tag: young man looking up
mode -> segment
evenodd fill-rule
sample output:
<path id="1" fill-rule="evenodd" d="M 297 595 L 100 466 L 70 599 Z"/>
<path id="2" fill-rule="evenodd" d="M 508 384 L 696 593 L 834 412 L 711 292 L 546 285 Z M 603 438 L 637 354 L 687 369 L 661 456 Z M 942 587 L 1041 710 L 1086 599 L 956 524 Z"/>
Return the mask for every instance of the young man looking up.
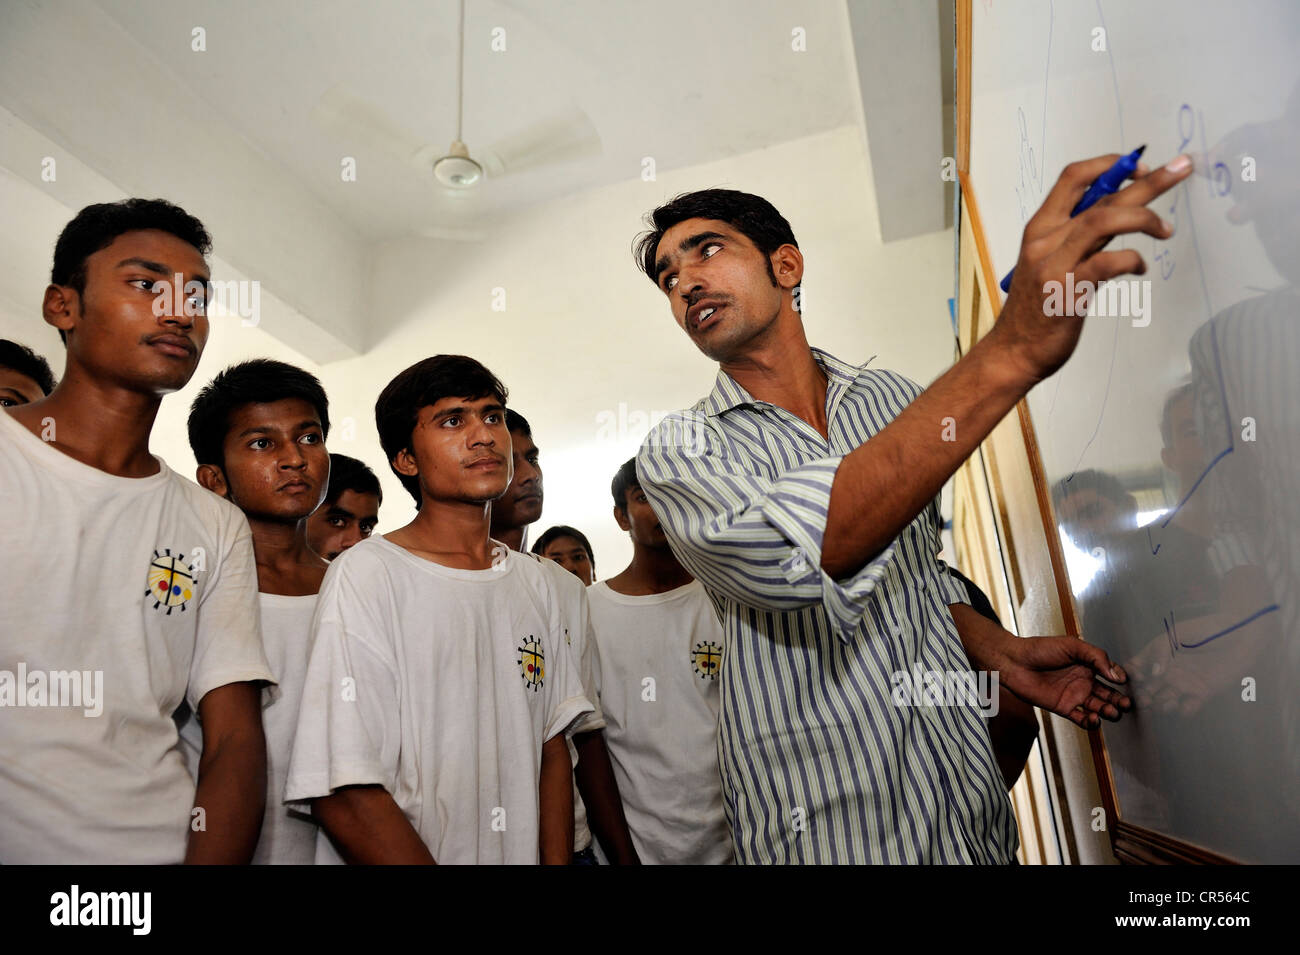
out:
<path id="1" fill-rule="evenodd" d="M 570 736 L 575 761 L 575 864 L 596 864 L 592 844 L 593 829 L 607 859 L 617 864 L 635 864 L 638 860 L 628 830 L 622 804 L 604 740 L 604 719 L 592 677 L 594 642 L 586 593 L 583 584 L 558 563 L 545 558 L 536 558 L 553 577 L 564 599 L 566 640 L 579 667 L 584 693 L 595 709 L 571 727 Z M 492 506 L 492 536 L 521 553 L 528 526 L 539 518 L 545 501 L 539 451 L 526 418 L 514 410 L 506 410 L 506 422 L 510 433 L 514 473 L 509 489 Z"/>
<path id="2" fill-rule="evenodd" d="M 1069 214 L 1090 183 L 1118 159 L 1115 154 L 1069 165 L 1026 230 L 1012 288 L 995 328 L 926 391 L 897 374 L 848 364 L 808 345 L 796 295 L 804 262 L 789 224 L 766 199 L 729 190 L 708 190 L 679 197 L 653 212 L 638 247 L 640 266 L 668 301 L 673 317 L 697 347 L 720 365 L 714 392 L 688 412 L 670 416 L 652 430 L 636 459 L 641 482 L 682 564 L 702 581 L 724 613 L 729 647 L 723 671 L 720 753 L 728 812 L 740 861 L 1010 862 L 1017 846 L 1015 825 L 982 715 L 975 706 L 895 706 L 895 674 L 993 670 L 1014 693 L 1089 728 L 1118 717 L 1131 701 L 1093 678 L 1125 679 L 1100 650 L 1073 638 L 1017 639 L 968 608 L 964 591 L 938 562 L 937 494 L 946 480 L 1029 388 L 1061 367 L 1076 345 L 1084 318 L 1050 317 L 1043 306 L 1053 282 L 1103 280 L 1145 267 L 1136 250 L 1099 251 L 1114 235 L 1141 231 L 1164 240 L 1173 230 L 1145 205 L 1190 174 L 1188 157 L 1148 174 L 1075 218 Z"/>
<path id="3" fill-rule="evenodd" d="M 282 695 L 264 709 L 263 722 L 267 745 L 268 796 L 254 864 L 313 864 L 318 827 L 309 819 L 289 812 L 283 804 L 287 766 L 310 649 L 311 623 L 327 562 L 307 546 L 306 522 L 320 502 L 330 477 L 330 459 L 324 443 L 329 431 L 328 400 L 318 380 L 306 371 L 279 361 L 259 358 L 226 368 L 202 389 L 192 404 L 188 425 L 190 444 L 198 463 L 197 480 L 204 487 L 239 507 L 250 525 L 257 568 L 259 608 L 264 647 Z M 191 717 L 181 723 L 181 735 L 193 771 L 206 728 Z"/>
<path id="4" fill-rule="evenodd" d="M 378 478 L 363 461 L 341 454 L 331 453 L 330 458 L 330 479 L 325 499 L 306 521 L 309 547 L 330 562 L 353 545 L 369 537 L 377 524 L 378 514 L 382 501 L 382 492 Z"/>
<path id="5" fill-rule="evenodd" d="M 612 483 L 615 521 L 632 537 L 633 561 L 621 573 L 588 588 L 596 637 L 596 685 L 606 709 L 609 748 L 637 852 L 644 862 L 659 864 L 723 864 L 733 861 L 732 841 L 724 814 L 717 752 L 718 686 L 725 639 L 717 614 L 702 586 L 678 562 L 637 478 L 634 459 L 621 466 Z"/>
<path id="6" fill-rule="evenodd" d="M 589 587 L 595 581 L 595 565 L 593 549 L 586 535 L 576 528 L 566 525 L 556 525 L 547 529 L 537 540 L 532 547 L 532 552 L 550 558 Z"/>
<path id="7" fill-rule="evenodd" d="M 162 397 L 185 386 L 195 371 L 209 332 L 206 304 L 208 234 L 198 220 L 164 200 L 132 200 L 86 207 L 66 226 L 57 243 L 42 315 L 63 337 L 68 351 L 64 377 L 49 397 L 0 412 L 0 526 L 5 527 L 0 597 L 6 619 L 0 649 L 0 859 L 7 863 L 246 863 L 255 851 L 266 793 L 265 752 L 260 710 L 263 684 L 274 682 L 262 649 L 257 609 L 257 579 L 249 527 L 238 509 L 176 474 L 148 451 L 150 434 Z M 197 784 L 185 766 L 172 714 L 183 701 L 200 714 L 206 731 Z M 81 696 L 50 692 L 45 673 L 81 675 Z M 21 667 L 29 674 L 26 688 L 5 680 Z M 28 706 L 10 708 L 14 692 L 26 692 Z"/>
<path id="8" fill-rule="evenodd" d="M 314 623 L 314 641 L 289 771 L 286 801 L 309 806 L 333 844 L 318 843 L 318 860 L 363 863 L 571 863 L 573 852 L 573 778 L 565 733 L 574 720 L 591 711 L 565 641 L 562 596 L 553 577 L 538 563 L 489 538 L 490 504 L 504 494 L 512 478 L 510 439 L 505 422 L 506 388 L 476 360 L 444 354 L 423 360 L 399 374 L 380 394 L 375 413 L 380 439 L 394 472 L 421 505 L 414 521 L 399 530 L 360 542 L 330 564 Z"/>
<path id="9" fill-rule="evenodd" d="M 6 339 L 0 339 L 0 407 L 12 407 L 33 402 L 52 393 L 55 384 L 53 375 L 47 360 L 27 347 Z"/>

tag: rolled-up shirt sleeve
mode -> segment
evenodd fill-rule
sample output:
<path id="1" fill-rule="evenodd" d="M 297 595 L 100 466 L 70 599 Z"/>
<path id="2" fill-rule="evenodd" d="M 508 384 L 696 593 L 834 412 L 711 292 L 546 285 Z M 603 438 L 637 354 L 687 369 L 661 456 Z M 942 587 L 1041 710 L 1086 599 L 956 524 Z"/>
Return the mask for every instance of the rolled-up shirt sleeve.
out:
<path id="1" fill-rule="evenodd" d="M 636 458 L 640 482 L 680 562 L 708 587 L 740 605 L 767 611 L 789 611 L 821 603 L 841 638 L 848 640 L 859 625 L 872 591 L 884 579 L 895 552 L 896 540 L 849 577 L 837 581 L 820 566 L 832 484 L 842 456 L 828 456 L 791 467 L 774 480 L 752 472 L 728 452 L 727 442 L 707 416 L 692 411 L 667 416 L 650 433 Z"/>

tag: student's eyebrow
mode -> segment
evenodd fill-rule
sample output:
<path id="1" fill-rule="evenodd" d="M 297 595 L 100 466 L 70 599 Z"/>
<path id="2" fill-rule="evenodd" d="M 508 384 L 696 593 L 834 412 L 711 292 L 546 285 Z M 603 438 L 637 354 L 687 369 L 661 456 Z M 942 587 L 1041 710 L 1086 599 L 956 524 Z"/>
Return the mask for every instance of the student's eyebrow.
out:
<path id="1" fill-rule="evenodd" d="M 445 409 L 434 414 L 431 420 L 435 421 L 449 417 L 456 416 L 463 416 L 467 409 L 463 405 Z"/>
<path id="2" fill-rule="evenodd" d="M 327 513 L 328 517 L 342 517 L 350 519 L 355 519 L 356 515 L 347 509 L 337 505 L 332 505 Z"/>
<path id="3" fill-rule="evenodd" d="M 716 239 L 724 239 L 728 237 L 713 231 L 708 231 L 692 235 L 682 240 L 678 247 L 678 255 L 683 255 L 709 240 Z M 655 268 L 655 280 L 658 285 L 661 275 L 671 265 L 670 256 L 664 255 L 657 260 Z"/>
<path id="4" fill-rule="evenodd" d="M 435 414 L 433 420 L 438 420 L 452 416 L 464 416 L 470 409 L 466 406 L 462 405 L 451 408 L 445 409 Z M 481 408 L 481 414 L 499 413 L 505 411 L 505 407 L 500 404 L 488 404 Z"/>
<path id="5" fill-rule="evenodd" d="M 137 257 L 128 257 L 117 264 L 116 268 L 120 269 L 130 267 L 136 267 L 146 271 L 166 277 L 170 277 L 173 273 L 166 265 Z M 196 273 L 192 279 L 202 282 L 206 287 L 210 286 L 210 277 L 202 273 Z"/>
<path id="6" fill-rule="evenodd" d="M 274 427 L 264 425 L 251 427 L 241 432 L 237 435 L 237 439 L 241 439 L 249 435 L 270 433 L 276 430 Z M 292 431 L 308 429 L 322 430 L 322 427 L 318 420 L 308 419 L 298 423 L 289 430 Z"/>

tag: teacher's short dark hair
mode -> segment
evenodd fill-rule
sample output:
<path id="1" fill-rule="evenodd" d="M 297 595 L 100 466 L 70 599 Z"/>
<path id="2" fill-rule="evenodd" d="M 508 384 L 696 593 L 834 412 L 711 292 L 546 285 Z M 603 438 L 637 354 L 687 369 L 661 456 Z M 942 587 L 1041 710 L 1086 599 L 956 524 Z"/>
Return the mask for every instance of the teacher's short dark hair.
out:
<path id="1" fill-rule="evenodd" d="M 695 218 L 718 220 L 726 223 L 749 239 L 768 259 L 767 265 L 769 277 L 775 286 L 776 282 L 769 256 L 785 243 L 799 247 L 790 224 L 768 200 L 756 195 L 730 189 L 707 189 L 679 195 L 646 215 L 645 224 L 650 228 L 635 239 L 634 251 L 639 267 L 657 287 L 655 267 L 659 243 L 665 232 L 681 222 Z"/>

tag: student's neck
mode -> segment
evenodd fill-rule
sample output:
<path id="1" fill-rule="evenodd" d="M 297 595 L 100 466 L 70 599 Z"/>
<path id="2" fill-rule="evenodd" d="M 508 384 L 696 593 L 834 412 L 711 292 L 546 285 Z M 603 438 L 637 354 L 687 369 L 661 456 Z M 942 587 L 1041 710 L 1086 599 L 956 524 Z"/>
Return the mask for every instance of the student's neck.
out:
<path id="1" fill-rule="evenodd" d="M 457 569 L 476 570 L 488 569 L 492 566 L 493 546 L 490 534 L 490 502 L 434 501 L 425 497 L 415 519 L 403 528 L 385 535 L 386 539 L 417 555 L 436 563 Z"/>
<path id="2" fill-rule="evenodd" d="M 742 355 L 721 362 L 719 367 L 755 398 L 783 408 L 806 422 L 825 438 L 828 434 L 826 413 L 827 377 L 812 355 L 801 321 L 796 313 L 783 313 L 771 330 Z"/>
<path id="3" fill-rule="evenodd" d="M 492 529 L 491 536 L 516 552 L 522 551 L 524 537 L 527 525 L 522 525 L 512 529 Z"/>
<path id="4" fill-rule="evenodd" d="M 627 596 L 647 596 L 669 592 L 692 582 L 694 578 L 680 563 L 669 548 L 657 549 L 634 544 L 634 553 L 632 561 L 624 571 L 604 582 L 614 591 Z"/>
<path id="5" fill-rule="evenodd" d="M 306 519 L 291 523 L 268 520 L 247 516 L 253 541 L 260 593 L 296 596 L 317 593 L 327 565 L 326 561 L 309 548 L 307 541 Z"/>
<path id="6" fill-rule="evenodd" d="M 70 362 L 64 378 L 48 397 L 13 410 L 13 416 L 29 430 L 52 446 L 83 464 L 120 477 L 140 478 L 158 474 L 160 467 L 149 451 L 149 438 L 161 401 L 161 396 L 133 391 L 92 379 Z"/>

